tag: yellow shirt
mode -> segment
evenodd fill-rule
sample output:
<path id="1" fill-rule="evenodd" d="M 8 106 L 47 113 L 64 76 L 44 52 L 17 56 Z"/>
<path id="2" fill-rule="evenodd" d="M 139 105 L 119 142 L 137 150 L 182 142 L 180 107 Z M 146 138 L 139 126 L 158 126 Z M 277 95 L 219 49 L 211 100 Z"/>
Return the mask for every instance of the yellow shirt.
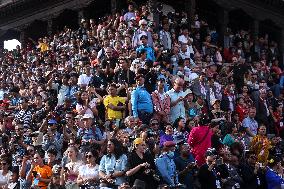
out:
<path id="1" fill-rule="evenodd" d="M 115 97 L 113 97 L 109 95 L 107 96 L 106 96 L 103 102 L 105 107 L 106 107 L 107 114 L 107 118 L 111 120 L 114 119 L 122 119 L 123 113 L 122 115 L 122 111 L 116 111 L 111 109 L 107 107 L 110 103 L 111 104 L 115 106 L 116 106 L 120 103 L 125 104 L 125 98 L 117 96 Z"/>
<path id="2" fill-rule="evenodd" d="M 41 50 L 41 52 L 45 52 L 45 51 L 49 50 L 49 48 L 47 44 L 45 43 L 41 43 L 40 42 L 39 47 Z"/>

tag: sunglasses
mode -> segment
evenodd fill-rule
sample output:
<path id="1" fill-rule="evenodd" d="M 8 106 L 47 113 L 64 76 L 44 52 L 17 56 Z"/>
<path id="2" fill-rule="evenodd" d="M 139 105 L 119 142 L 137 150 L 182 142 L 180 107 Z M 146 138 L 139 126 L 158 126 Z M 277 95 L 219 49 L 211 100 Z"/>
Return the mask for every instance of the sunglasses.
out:
<path id="1" fill-rule="evenodd" d="M 7 165 L 7 163 L 0 163 L 0 165 Z"/>
<path id="2" fill-rule="evenodd" d="M 30 149 L 26 151 L 30 152 L 33 152 L 35 150 Z"/>
<path id="3" fill-rule="evenodd" d="M 90 155 L 87 155 L 84 157 L 88 158 L 92 158 L 94 156 Z"/>
<path id="4" fill-rule="evenodd" d="M 151 125 L 159 125 L 159 123 L 151 123 Z"/>

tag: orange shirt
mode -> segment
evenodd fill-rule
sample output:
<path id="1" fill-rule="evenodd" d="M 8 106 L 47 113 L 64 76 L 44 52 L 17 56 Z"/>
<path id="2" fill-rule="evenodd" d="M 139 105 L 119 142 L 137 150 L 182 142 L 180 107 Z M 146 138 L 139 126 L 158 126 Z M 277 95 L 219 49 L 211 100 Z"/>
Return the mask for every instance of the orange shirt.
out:
<path id="1" fill-rule="evenodd" d="M 43 165 L 45 166 L 41 167 L 38 165 L 32 170 L 35 171 L 39 174 L 41 178 L 45 179 L 49 179 L 50 178 L 52 174 L 52 170 L 51 167 L 47 166 L 49 165 Z M 40 189 L 46 189 L 48 184 L 44 182 L 40 182 L 39 181 L 38 186 L 42 188 Z"/>

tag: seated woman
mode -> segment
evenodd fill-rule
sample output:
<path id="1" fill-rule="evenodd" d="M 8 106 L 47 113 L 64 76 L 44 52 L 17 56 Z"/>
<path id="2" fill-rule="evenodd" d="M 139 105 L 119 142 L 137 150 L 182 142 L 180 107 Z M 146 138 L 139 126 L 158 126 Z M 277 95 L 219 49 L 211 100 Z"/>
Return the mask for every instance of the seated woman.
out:
<path id="1" fill-rule="evenodd" d="M 155 167 L 154 160 L 150 153 L 146 151 L 146 145 L 145 141 L 141 138 L 136 138 L 133 143 L 135 148 L 133 152 L 131 152 L 128 158 L 128 166 L 129 170 L 126 172 L 126 176 L 130 178 L 130 185 L 133 185 L 134 181 L 137 179 L 144 181 L 147 189 L 155 189 L 157 188 L 157 184 L 153 177 Z"/>
<path id="2" fill-rule="evenodd" d="M 108 140 L 107 147 L 107 154 L 103 156 L 100 162 L 99 168 L 99 172 L 100 182 L 101 182 L 100 187 L 105 187 L 116 188 L 120 185 L 125 182 L 125 174 L 127 161 L 127 157 L 123 152 L 123 147 L 121 143 L 116 139 L 113 138 Z"/>
<path id="3" fill-rule="evenodd" d="M 76 181 L 79 173 L 79 168 L 82 164 L 81 160 L 78 157 L 78 149 L 74 146 L 70 146 L 67 150 L 67 156 L 69 161 L 66 165 L 62 167 L 61 174 L 61 179 L 60 184 L 63 185 L 68 189 L 78 189 L 79 187 Z"/>
<path id="4" fill-rule="evenodd" d="M 95 187 L 94 188 L 98 186 L 99 176 L 99 165 L 95 163 L 98 158 L 98 152 L 94 149 L 88 149 L 85 154 L 86 161 L 79 169 L 79 174 L 77 179 L 77 183 L 80 187 L 80 189 L 86 189 L 91 187 Z"/>

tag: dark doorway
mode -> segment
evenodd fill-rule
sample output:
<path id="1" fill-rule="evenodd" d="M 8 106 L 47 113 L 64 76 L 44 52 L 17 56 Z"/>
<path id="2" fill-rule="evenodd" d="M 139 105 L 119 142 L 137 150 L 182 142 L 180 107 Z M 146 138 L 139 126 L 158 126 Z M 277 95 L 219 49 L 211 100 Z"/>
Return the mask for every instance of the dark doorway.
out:
<path id="1" fill-rule="evenodd" d="M 276 25 L 273 21 L 269 20 L 264 20 L 259 22 L 259 32 L 260 36 L 264 37 L 267 33 L 268 35 L 270 40 L 277 41 L 275 42 L 281 41 L 281 28 Z"/>
<path id="2" fill-rule="evenodd" d="M 72 10 L 67 9 L 63 11 L 57 18 L 53 19 L 53 27 L 54 25 L 53 31 L 57 32 L 58 31 L 62 31 L 65 26 L 72 29 L 77 29 L 79 25 L 78 24 L 78 14 L 77 12 Z"/>
<path id="3" fill-rule="evenodd" d="M 84 9 L 84 14 L 85 18 L 90 19 L 98 20 L 99 18 L 103 17 L 107 14 L 110 14 L 111 12 L 111 0 L 106 0 L 102 1 L 93 1 L 93 2 L 89 4 L 89 6 Z"/>
<path id="4" fill-rule="evenodd" d="M 36 40 L 41 37 L 46 36 L 47 36 L 47 22 L 45 21 L 36 20 L 30 24 L 25 30 L 26 30 L 26 35 L 31 38 L 35 40 Z"/>
<path id="5" fill-rule="evenodd" d="M 248 31 L 253 22 L 252 18 L 245 12 L 241 9 L 236 9 L 229 12 L 229 22 L 228 27 L 232 29 L 233 32 L 238 31 L 242 29 Z"/>

